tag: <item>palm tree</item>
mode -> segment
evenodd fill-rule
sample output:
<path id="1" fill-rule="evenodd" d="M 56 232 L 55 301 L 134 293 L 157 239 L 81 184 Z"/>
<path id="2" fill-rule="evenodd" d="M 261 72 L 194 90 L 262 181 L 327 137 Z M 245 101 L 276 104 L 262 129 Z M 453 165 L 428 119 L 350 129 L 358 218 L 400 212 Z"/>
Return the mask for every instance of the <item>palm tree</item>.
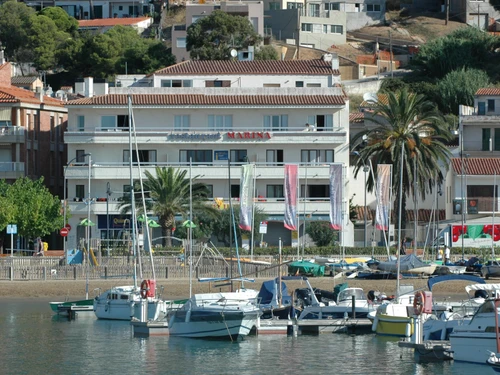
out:
<path id="1" fill-rule="evenodd" d="M 172 242 L 171 239 L 172 231 L 175 226 L 175 216 L 180 215 L 185 219 L 188 217 L 190 204 L 190 187 L 189 178 L 186 178 L 187 170 L 180 170 L 169 167 L 155 167 L 155 176 L 147 170 L 145 173 L 146 178 L 143 182 L 144 191 L 148 194 L 150 199 L 147 199 L 146 209 L 153 212 L 157 217 L 162 228 L 163 246 L 171 246 Z M 212 205 L 208 205 L 207 202 L 209 191 L 206 185 L 202 183 L 193 182 L 192 187 L 192 201 L 193 213 L 198 212 L 202 212 L 216 216 L 217 211 Z M 130 195 L 123 197 L 119 206 L 121 214 L 124 214 L 131 211 Z M 134 192 L 140 192 L 140 184 L 136 183 L 134 187 Z"/>
<path id="2" fill-rule="evenodd" d="M 448 167 L 451 154 L 444 143 L 453 137 L 449 128 L 436 108 L 435 104 L 427 100 L 423 95 L 411 93 L 406 88 L 395 92 L 390 92 L 380 97 L 374 108 L 373 116 L 368 119 L 377 125 L 373 128 L 363 131 L 355 136 L 352 143 L 355 148 L 365 144 L 359 151 L 359 157 L 356 163 L 354 172 L 355 176 L 363 169 L 363 160 L 371 160 L 376 180 L 376 164 L 393 164 L 392 188 L 395 193 L 394 212 L 399 213 L 399 197 L 402 192 L 402 213 L 401 224 L 404 229 L 406 225 L 406 200 L 411 192 L 414 196 L 420 194 L 424 200 L 426 194 L 431 193 L 433 188 L 441 184 L 445 178 L 442 169 Z M 375 182 L 370 175 L 367 181 L 367 191 L 373 191 Z M 399 184 L 401 173 L 403 174 L 403 190 L 399 192 Z M 401 168 L 401 157 L 404 145 L 403 168 Z"/>

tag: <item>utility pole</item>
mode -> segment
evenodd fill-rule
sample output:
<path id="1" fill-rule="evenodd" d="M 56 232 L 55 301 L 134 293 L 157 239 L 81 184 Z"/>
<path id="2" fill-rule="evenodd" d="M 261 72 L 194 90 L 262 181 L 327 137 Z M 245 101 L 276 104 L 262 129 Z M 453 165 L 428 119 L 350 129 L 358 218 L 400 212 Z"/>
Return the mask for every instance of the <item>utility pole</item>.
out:
<path id="1" fill-rule="evenodd" d="M 300 58 L 300 33 L 301 29 L 300 18 L 300 10 L 298 6 L 297 7 L 296 9 L 297 13 L 297 29 L 296 42 L 297 53 L 296 55 L 298 61 Z"/>
<path id="2" fill-rule="evenodd" d="M 393 78 L 393 60 L 392 43 L 392 32 L 393 31 L 389 30 L 389 36 L 390 54 L 390 64 L 391 78 Z"/>
<path id="3" fill-rule="evenodd" d="M 448 25 L 449 17 L 449 11 L 450 5 L 449 0 L 446 0 L 446 14 L 445 25 Z"/>

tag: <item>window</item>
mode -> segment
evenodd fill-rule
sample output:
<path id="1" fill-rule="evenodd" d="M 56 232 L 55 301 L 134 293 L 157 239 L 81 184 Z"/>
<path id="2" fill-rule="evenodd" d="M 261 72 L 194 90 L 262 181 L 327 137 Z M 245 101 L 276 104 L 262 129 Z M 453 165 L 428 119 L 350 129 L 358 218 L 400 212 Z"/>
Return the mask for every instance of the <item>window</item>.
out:
<path id="1" fill-rule="evenodd" d="M 325 3 L 325 10 L 329 10 L 340 11 L 340 3 Z"/>
<path id="2" fill-rule="evenodd" d="M 334 150 L 301 150 L 301 162 L 304 163 L 334 163 Z"/>
<path id="3" fill-rule="evenodd" d="M 278 2 L 270 2 L 269 5 L 269 10 L 279 10 L 280 8 L 280 3 Z"/>
<path id="4" fill-rule="evenodd" d="M 117 126 L 120 128 L 129 128 L 129 116 L 127 115 L 117 115 Z"/>
<path id="5" fill-rule="evenodd" d="M 192 18 L 192 23 L 195 23 L 202 18 L 206 16 L 204 15 L 193 15 Z"/>
<path id="6" fill-rule="evenodd" d="M 500 128 L 495 128 L 494 131 L 494 151 L 500 151 Z"/>
<path id="7" fill-rule="evenodd" d="M 309 15 L 307 16 L 314 17 L 319 17 L 320 15 L 320 4 L 309 4 Z"/>
<path id="8" fill-rule="evenodd" d="M 33 114 L 33 138 L 35 141 L 38 140 L 39 127 L 38 116 L 35 114 Z"/>
<path id="9" fill-rule="evenodd" d="M 242 164 L 246 162 L 247 162 L 247 150 L 230 150 L 230 156 L 231 162 L 234 162 L 238 164 Z"/>
<path id="10" fill-rule="evenodd" d="M 77 131 L 81 132 L 85 130 L 85 116 L 77 115 L 76 119 Z"/>
<path id="11" fill-rule="evenodd" d="M 123 6 L 119 6 L 118 9 L 119 11 L 123 11 Z"/>
<path id="12" fill-rule="evenodd" d="M 205 87 L 219 87 L 217 88 L 226 87 L 231 87 L 231 81 L 229 80 L 208 80 L 206 81 L 205 82 Z"/>
<path id="13" fill-rule="evenodd" d="M 157 151 L 155 150 L 138 150 L 137 152 L 135 151 L 132 152 L 132 162 L 137 165 L 137 157 L 139 157 L 139 162 L 142 163 L 146 163 L 148 164 L 157 162 Z M 129 163 L 129 157 L 130 153 L 129 150 L 124 150 L 123 153 L 123 162 L 125 163 Z"/>
<path id="14" fill-rule="evenodd" d="M 304 81 L 296 81 L 295 83 L 295 87 L 304 87 Z"/>
<path id="15" fill-rule="evenodd" d="M 190 125 L 190 116 L 188 115 L 175 115 L 174 118 L 174 129 L 177 130 L 185 130 L 189 129 Z"/>
<path id="16" fill-rule="evenodd" d="M 303 8 L 303 4 L 302 3 L 292 2 L 287 2 L 287 9 L 301 9 Z"/>
<path id="17" fill-rule="evenodd" d="M 208 115 L 208 125 L 209 129 L 214 130 L 220 130 L 218 131 L 228 130 L 232 129 L 232 115 Z"/>
<path id="18" fill-rule="evenodd" d="M 85 154 L 85 150 L 76 150 L 76 163 L 85 163 L 85 159 L 86 155 Z"/>
<path id="19" fill-rule="evenodd" d="M 280 130 L 286 130 L 288 127 L 288 115 L 265 115 L 264 118 L 264 129 L 267 130 L 279 131 Z"/>
<path id="20" fill-rule="evenodd" d="M 168 79 L 166 80 L 161 80 L 161 87 L 172 87 L 176 88 L 183 87 L 192 87 L 192 80 L 172 80 Z"/>
<path id="21" fill-rule="evenodd" d="M 333 115 L 312 115 L 308 116 L 308 123 L 314 125 L 317 131 L 324 131 L 333 130 Z"/>
<path id="22" fill-rule="evenodd" d="M 380 12 L 381 10 L 381 6 L 378 4 L 367 4 L 366 6 L 367 12 Z"/>
<path id="23" fill-rule="evenodd" d="M 488 112 L 494 112 L 495 110 L 495 100 L 493 99 L 489 99 L 487 103 L 488 103 Z"/>
<path id="24" fill-rule="evenodd" d="M 9 108 L 7 109 L 0 109 L 0 126 L 12 126 L 11 117 L 11 109 Z"/>
<path id="25" fill-rule="evenodd" d="M 319 83 L 307 83 L 307 87 L 315 88 L 320 87 L 321 87 L 321 84 Z"/>
<path id="26" fill-rule="evenodd" d="M 304 32 L 312 32 L 312 30 L 313 28 L 311 23 L 302 23 L 301 30 Z"/>
<path id="27" fill-rule="evenodd" d="M 330 198 L 329 185 L 312 185 L 312 184 L 307 186 L 307 197 L 310 198 Z M 301 194 L 304 193 L 304 188 L 305 187 L 301 186 Z"/>
<path id="28" fill-rule="evenodd" d="M 491 129 L 489 128 L 483 128 L 482 131 L 482 151 L 490 151 L 490 147 Z"/>
<path id="29" fill-rule="evenodd" d="M 116 126 L 116 116 L 101 116 L 101 128 L 105 129 L 109 129 L 117 127 Z"/>
<path id="30" fill-rule="evenodd" d="M 267 185 L 266 188 L 266 196 L 269 198 L 284 198 L 284 194 L 283 185 Z"/>
<path id="31" fill-rule="evenodd" d="M 76 185 L 75 188 L 75 197 L 81 199 L 83 199 L 85 196 L 85 185 Z"/>
<path id="32" fill-rule="evenodd" d="M 284 154 L 283 150 L 266 150 L 266 163 L 270 164 L 271 165 L 283 165 L 284 159 Z"/>
<path id="33" fill-rule="evenodd" d="M 343 26 L 341 25 L 328 25 L 324 24 L 323 27 L 323 33 L 328 34 L 328 33 L 335 34 L 343 34 Z"/>
<path id="34" fill-rule="evenodd" d="M 50 116 L 50 141 L 53 142 L 55 141 L 55 120 L 54 116 Z"/>
<path id="35" fill-rule="evenodd" d="M 237 185 L 231 185 L 231 198 L 239 198 L 240 194 L 240 186 L 239 184 Z"/>
<path id="36" fill-rule="evenodd" d="M 213 185 L 205 185 L 208 191 L 207 198 L 213 198 Z"/>
<path id="37" fill-rule="evenodd" d="M 213 157 L 212 150 L 179 150 L 179 161 L 184 163 L 188 163 L 192 160 L 193 163 L 199 164 L 208 163 L 212 163 Z"/>
<path id="38" fill-rule="evenodd" d="M 282 86 L 278 83 L 265 83 L 264 82 L 263 87 L 280 87 Z"/>
<path id="39" fill-rule="evenodd" d="M 485 115 L 486 110 L 485 108 L 485 104 L 487 103 L 483 102 L 478 102 L 478 115 Z"/>
<path id="40" fill-rule="evenodd" d="M 186 48 L 186 37 L 178 37 L 176 40 L 176 47 L 179 48 Z"/>

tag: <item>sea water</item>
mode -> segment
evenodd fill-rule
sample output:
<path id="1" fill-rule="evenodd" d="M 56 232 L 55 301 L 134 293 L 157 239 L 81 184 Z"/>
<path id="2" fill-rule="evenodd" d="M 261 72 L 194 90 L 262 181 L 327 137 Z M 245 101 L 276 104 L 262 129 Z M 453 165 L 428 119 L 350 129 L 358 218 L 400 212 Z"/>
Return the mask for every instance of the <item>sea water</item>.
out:
<path id="1" fill-rule="evenodd" d="M 414 362 L 412 351 L 398 347 L 397 339 L 389 339 L 370 334 L 361 335 L 329 334 L 309 336 L 287 337 L 283 335 L 262 335 L 258 337 L 249 337 L 237 343 L 168 337 L 135 338 L 129 322 L 97 320 L 92 313 L 80 313 L 74 321 L 52 315 L 47 299 L 1 299 L 0 304 L 0 375 L 19 374 L 176 374 L 270 374 L 274 375 L 289 374 L 450 374 L 494 373 L 488 366 L 449 362 L 418 364 Z"/>

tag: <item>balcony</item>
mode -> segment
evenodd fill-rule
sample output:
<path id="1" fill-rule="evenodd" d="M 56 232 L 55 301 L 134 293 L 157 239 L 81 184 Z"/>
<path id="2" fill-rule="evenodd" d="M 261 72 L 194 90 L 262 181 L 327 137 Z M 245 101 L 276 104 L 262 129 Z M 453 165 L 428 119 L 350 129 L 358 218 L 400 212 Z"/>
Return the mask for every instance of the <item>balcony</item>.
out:
<path id="1" fill-rule="evenodd" d="M 205 127 L 192 127 L 188 129 L 176 129 L 172 127 L 152 128 L 140 128 L 136 130 L 138 144 L 170 143 L 175 144 L 185 144 L 190 141 L 201 142 L 205 144 L 219 144 L 223 143 L 238 144 L 261 143 L 284 144 L 294 143 L 305 144 L 309 143 L 338 145 L 347 143 L 345 127 L 322 128 L 308 132 L 302 127 L 290 127 L 279 129 L 266 129 L 262 127 L 250 128 L 209 129 Z M 65 142 L 69 144 L 87 143 L 120 144 L 129 144 L 128 128 L 104 128 L 94 125 L 87 128 L 83 132 L 71 127 L 65 134 Z"/>
<path id="2" fill-rule="evenodd" d="M 25 128 L 18 126 L 2 126 L 0 129 L 0 144 L 5 143 L 11 144 L 14 143 L 25 143 Z"/>
<path id="3" fill-rule="evenodd" d="M 213 162 L 193 163 L 191 170 L 192 176 L 198 176 L 199 181 L 214 180 L 219 180 L 228 181 L 229 175 L 227 161 L 221 161 L 217 162 Z M 111 163 L 101 164 L 97 163 L 93 165 L 91 174 L 92 179 L 105 180 L 111 180 L 115 179 L 128 180 L 130 175 L 130 168 L 128 163 Z M 312 162 L 307 164 L 303 163 L 299 166 L 299 179 L 305 179 L 307 174 L 307 178 L 313 180 L 329 180 L 329 162 Z M 284 163 L 256 163 L 256 172 L 257 180 L 267 180 L 284 179 Z M 155 167 L 172 167 L 181 169 L 189 172 L 189 162 L 156 162 L 154 163 L 141 163 L 141 168 L 142 172 L 149 171 L 154 174 Z M 88 166 L 71 166 L 67 168 L 66 175 L 66 179 L 77 179 L 86 180 L 88 177 Z M 240 163 L 236 165 L 233 163 L 231 167 L 231 175 L 232 179 L 239 179 L 241 171 L 239 166 L 246 163 Z M 139 173 L 138 168 L 133 168 L 133 179 L 139 179 Z"/>
<path id="4" fill-rule="evenodd" d="M 25 173 L 24 172 L 24 166 L 25 166 L 24 162 L 0 162 L 0 178 L 3 179 L 15 179 L 19 178 L 24 177 Z"/>

